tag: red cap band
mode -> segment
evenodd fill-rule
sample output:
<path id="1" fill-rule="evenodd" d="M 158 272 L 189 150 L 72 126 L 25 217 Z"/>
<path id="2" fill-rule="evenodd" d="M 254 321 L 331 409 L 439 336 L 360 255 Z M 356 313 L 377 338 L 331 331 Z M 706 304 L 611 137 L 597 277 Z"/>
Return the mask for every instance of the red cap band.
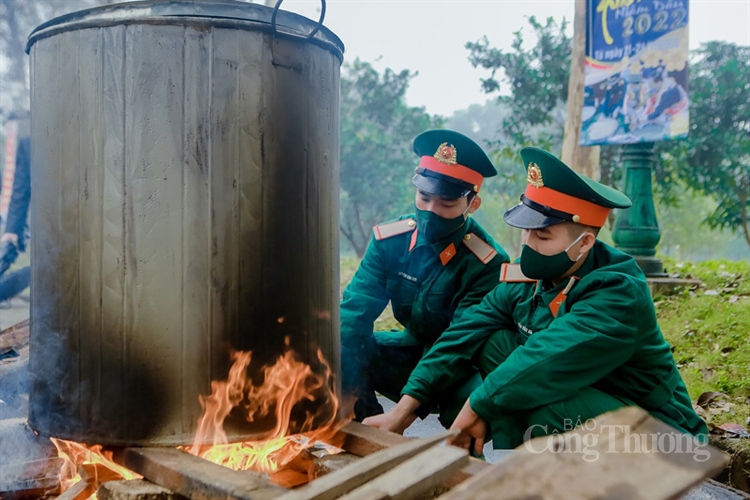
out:
<path id="1" fill-rule="evenodd" d="M 554 190 L 547 187 L 535 187 L 528 183 L 525 193 L 525 197 L 535 202 L 572 215 L 579 217 L 578 223 L 594 227 L 602 227 L 606 222 L 610 209 Z"/>
<path id="2" fill-rule="evenodd" d="M 469 168 L 459 164 L 448 165 L 439 161 L 435 158 L 431 156 L 422 156 L 418 167 L 427 169 L 443 175 L 461 180 L 471 184 L 477 186 L 477 193 L 484 179 L 482 174 Z"/>

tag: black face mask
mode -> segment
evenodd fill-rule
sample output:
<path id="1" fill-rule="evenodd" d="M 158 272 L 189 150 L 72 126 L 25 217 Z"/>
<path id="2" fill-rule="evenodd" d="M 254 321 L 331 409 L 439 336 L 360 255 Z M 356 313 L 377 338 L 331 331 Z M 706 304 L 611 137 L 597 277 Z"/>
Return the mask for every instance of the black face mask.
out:
<path id="1" fill-rule="evenodd" d="M 581 240 L 586 233 L 583 233 L 563 251 L 553 255 L 544 255 L 537 252 L 527 245 L 523 245 L 521 254 L 520 263 L 522 273 L 527 277 L 533 279 L 549 280 L 559 278 L 566 274 L 580 258 L 582 254 L 575 260 L 570 259 L 567 253 L 577 242 Z"/>
<path id="2" fill-rule="evenodd" d="M 417 228 L 420 234 L 430 243 L 435 243 L 443 240 L 461 228 L 466 222 L 466 214 L 471 204 L 462 214 L 455 218 L 451 219 L 444 218 L 430 211 L 421 210 L 416 207 L 416 216 Z"/>

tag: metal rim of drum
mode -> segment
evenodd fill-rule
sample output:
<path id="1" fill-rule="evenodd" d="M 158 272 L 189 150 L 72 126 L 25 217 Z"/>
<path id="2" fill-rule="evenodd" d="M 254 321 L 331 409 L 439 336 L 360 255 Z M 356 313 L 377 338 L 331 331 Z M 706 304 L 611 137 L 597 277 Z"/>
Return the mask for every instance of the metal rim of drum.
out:
<path id="1" fill-rule="evenodd" d="M 331 52 L 343 62 L 344 44 L 334 33 L 321 24 L 325 13 L 325 2 L 323 2 L 320 20 L 316 22 L 293 12 L 279 10 L 281 1 L 273 8 L 262 5 L 230 0 L 177 1 L 163 0 L 147 0 L 149 1 L 130 2 L 92 8 L 74 12 L 57 17 L 38 26 L 30 33 L 25 49 L 27 55 L 36 41 L 64 32 L 81 29 L 112 26 L 123 24 L 171 24 L 241 29 L 266 32 L 276 36 L 314 44 Z"/>

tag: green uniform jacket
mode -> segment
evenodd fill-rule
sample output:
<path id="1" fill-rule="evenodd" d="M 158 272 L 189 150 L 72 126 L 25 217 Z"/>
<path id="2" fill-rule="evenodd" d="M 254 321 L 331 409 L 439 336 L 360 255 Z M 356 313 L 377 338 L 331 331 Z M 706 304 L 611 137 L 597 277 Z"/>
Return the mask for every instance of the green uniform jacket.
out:
<path id="1" fill-rule="evenodd" d="M 414 370 L 403 392 L 423 402 L 434 394 L 449 388 L 453 379 L 470 368 L 487 338 L 494 333 L 516 336 L 518 347 L 484 379 L 484 383 L 471 394 L 470 405 L 481 418 L 490 421 L 505 414 L 532 409 L 567 399 L 583 388 L 589 386 L 645 409 L 658 419 L 693 435 L 706 434 L 706 424 L 694 411 L 685 386 L 676 367 L 671 351 L 658 326 L 654 307 L 645 277 L 633 258 L 597 240 L 586 261 L 575 275 L 581 279 L 573 287 L 554 319 L 548 306 L 568 282 L 545 290 L 541 282 L 502 283 L 477 306 L 467 311 L 459 321 L 446 331 Z"/>
<path id="2" fill-rule="evenodd" d="M 430 346 L 465 309 L 479 303 L 488 292 L 498 285 L 501 263 L 510 261 L 507 254 L 474 219 L 469 218 L 464 226 L 448 239 L 436 244 L 430 244 L 418 238 L 410 252 L 414 230 L 379 240 L 373 238 L 359 267 L 344 293 L 341 305 L 341 343 L 345 348 L 358 349 L 373 332 L 373 324 L 390 300 L 395 318 L 405 327 L 403 338 L 416 341 L 416 345 Z M 473 234 L 497 251 L 496 255 L 484 264 L 464 243 L 465 235 Z M 443 265 L 439 255 L 452 243 L 456 253 Z M 414 215 L 405 215 L 396 220 L 414 219 Z"/>

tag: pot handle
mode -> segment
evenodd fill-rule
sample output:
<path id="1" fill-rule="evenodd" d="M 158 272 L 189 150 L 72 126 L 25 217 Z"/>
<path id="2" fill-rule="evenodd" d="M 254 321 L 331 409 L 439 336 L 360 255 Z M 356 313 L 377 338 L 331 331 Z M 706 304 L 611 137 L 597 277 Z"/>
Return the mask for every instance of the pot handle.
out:
<path id="1" fill-rule="evenodd" d="M 307 40 L 311 40 L 323 24 L 326 12 L 326 0 L 321 0 L 321 10 L 320 17 L 314 29 L 304 38 Z M 273 33 L 278 33 L 276 22 L 276 17 L 283 0 L 278 0 L 273 10 L 271 21 L 271 25 Z"/>

